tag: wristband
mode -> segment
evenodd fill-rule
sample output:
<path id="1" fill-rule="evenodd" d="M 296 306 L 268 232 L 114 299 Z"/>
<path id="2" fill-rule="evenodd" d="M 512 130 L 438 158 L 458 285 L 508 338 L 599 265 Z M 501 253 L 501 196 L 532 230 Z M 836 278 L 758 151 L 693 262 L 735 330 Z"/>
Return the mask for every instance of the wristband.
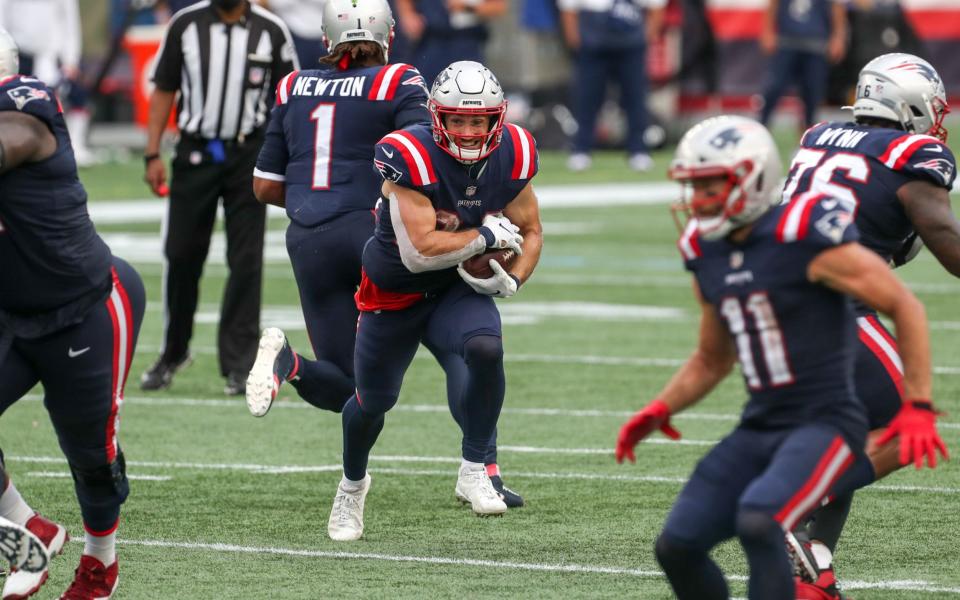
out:
<path id="1" fill-rule="evenodd" d="M 145 154 L 143 158 L 145 164 L 148 164 L 154 160 L 160 159 L 160 154 L 158 153 L 152 153 L 150 154 Z"/>
<path id="2" fill-rule="evenodd" d="M 509 277 L 513 279 L 516 285 L 517 289 L 519 289 L 521 285 L 521 281 L 519 277 L 512 273 L 508 273 Z"/>
<path id="3" fill-rule="evenodd" d="M 479 226 L 478 231 L 484 239 L 487 248 L 491 248 L 495 247 L 496 243 L 496 238 L 492 230 L 488 227 L 484 226 Z"/>
<path id="4" fill-rule="evenodd" d="M 931 401 L 926 399 L 910 399 L 906 400 L 914 409 L 924 410 L 931 412 L 935 412 Z"/>

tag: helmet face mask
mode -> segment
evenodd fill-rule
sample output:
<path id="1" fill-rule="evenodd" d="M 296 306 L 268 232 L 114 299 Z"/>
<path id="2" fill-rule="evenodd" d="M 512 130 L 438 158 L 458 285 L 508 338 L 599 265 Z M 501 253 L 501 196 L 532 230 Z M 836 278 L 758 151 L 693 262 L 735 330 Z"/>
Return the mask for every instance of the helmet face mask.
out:
<path id="1" fill-rule="evenodd" d="M 669 172 L 670 178 L 684 185 L 685 197 L 681 205 L 682 210 L 695 219 L 699 235 L 708 240 L 721 239 L 734 230 L 755 221 L 777 203 L 781 169 L 779 153 L 768 131 L 759 123 L 743 117 L 722 116 L 708 119 L 695 126 L 685 134 L 679 145 Z"/>
<path id="2" fill-rule="evenodd" d="M 459 61 L 450 65 L 439 74 L 433 84 L 428 103 L 428 108 L 431 115 L 434 140 L 442 149 L 462 163 L 471 164 L 489 156 L 501 143 L 507 103 L 499 83 L 491 71 L 479 63 L 471 61 Z M 478 117 L 486 120 L 485 125 Z"/>
<path id="3" fill-rule="evenodd" d="M 899 124 L 906 132 L 930 135 L 946 142 L 947 132 L 943 125 L 944 117 L 950 112 L 943 83 L 937 72 L 927 61 L 910 54 L 893 53 L 883 55 L 872 60 L 860 71 L 856 92 L 856 101 L 852 107 L 855 119 L 870 118 L 884 119 Z"/>
<path id="4" fill-rule="evenodd" d="M 19 53 L 17 45 L 10 34 L 5 30 L 0 27 L 0 77 L 6 77 L 19 74 Z"/>
<path id="5" fill-rule="evenodd" d="M 370 41 L 375 42 L 383 48 L 385 58 L 389 61 L 389 48 L 394 36 L 394 28 L 395 22 L 389 5 L 386 0 L 329 0 L 324 4 L 321 30 L 323 34 L 323 43 L 331 54 L 339 44 L 347 42 Z"/>

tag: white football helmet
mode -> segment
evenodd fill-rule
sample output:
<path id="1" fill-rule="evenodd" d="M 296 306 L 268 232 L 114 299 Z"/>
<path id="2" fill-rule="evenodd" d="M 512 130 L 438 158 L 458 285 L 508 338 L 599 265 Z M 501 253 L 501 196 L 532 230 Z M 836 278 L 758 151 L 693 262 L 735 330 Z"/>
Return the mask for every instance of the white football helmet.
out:
<path id="1" fill-rule="evenodd" d="M 0 77 L 5 77 L 19 73 L 19 54 L 17 45 L 10 34 L 5 30 L 0 27 Z"/>
<path id="2" fill-rule="evenodd" d="M 669 170 L 669 177 L 692 189 L 692 183 L 695 179 L 722 177 L 728 179 L 724 194 L 702 198 L 693 195 L 685 207 L 696 217 L 699 234 L 706 240 L 721 239 L 733 230 L 754 221 L 779 202 L 781 167 L 779 152 L 770 134 L 764 126 L 749 118 L 738 116 L 719 116 L 704 120 L 689 130 L 680 141 Z"/>
<path id="3" fill-rule="evenodd" d="M 926 61 L 914 55 L 901 53 L 893 53 L 880 56 L 867 63 L 860 72 L 856 90 L 856 99 L 852 108 L 855 118 L 868 117 L 890 120 L 901 125 L 907 132 L 930 135 L 946 141 L 947 132 L 943 125 L 943 120 L 949 109 L 943 83 L 936 70 Z"/>
<path id="4" fill-rule="evenodd" d="M 323 34 L 323 43 L 331 54 L 339 43 L 361 41 L 372 41 L 381 45 L 384 51 L 384 55 L 389 61 L 389 48 L 393 38 L 395 21 L 387 0 L 327 0 L 323 8 L 321 30 Z"/>
<path id="5" fill-rule="evenodd" d="M 434 140 L 444 150 L 459 161 L 467 164 L 477 162 L 492 153 L 501 143 L 507 105 L 502 88 L 494 74 L 482 64 L 472 61 L 457 61 L 439 73 L 432 85 L 428 106 L 431 115 Z M 488 132 L 477 135 L 454 133 L 448 129 L 445 119 L 449 115 L 470 116 L 480 115 L 489 117 Z M 480 144 L 474 147 L 474 141 L 480 138 Z M 464 147 L 464 142 L 468 142 L 468 147 Z"/>

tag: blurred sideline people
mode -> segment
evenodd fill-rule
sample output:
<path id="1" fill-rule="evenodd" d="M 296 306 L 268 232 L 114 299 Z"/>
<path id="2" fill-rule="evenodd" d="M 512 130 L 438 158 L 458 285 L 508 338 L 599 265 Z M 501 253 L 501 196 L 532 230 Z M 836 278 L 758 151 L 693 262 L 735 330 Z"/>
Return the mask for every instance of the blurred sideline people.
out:
<path id="1" fill-rule="evenodd" d="M 857 94 L 853 109 L 854 122 L 821 123 L 804 134 L 785 183 L 784 198 L 805 191 L 834 194 L 848 210 L 854 210 L 862 244 L 893 266 L 901 266 L 913 258 L 925 244 L 949 273 L 960 278 L 960 225 L 951 208 L 949 194 L 956 177 L 956 160 L 945 142 L 947 134 L 942 121 L 949 110 L 943 84 L 934 67 L 916 56 L 898 53 L 879 56 L 863 67 L 857 80 Z M 894 338 L 871 308 L 859 302 L 856 306 L 858 333 L 854 376 L 857 393 L 867 410 L 871 435 L 868 451 L 876 480 L 886 476 L 904 464 L 905 447 L 879 443 L 888 430 L 897 428 L 906 419 L 935 419 L 928 397 L 903 404 L 905 366 Z M 852 492 L 838 496 L 813 515 L 811 524 L 789 539 L 802 578 L 832 597 L 839 596 L 831 561 L 852 503 Z"/>
<path id="2" fill-rule="evenodd" d="M 289 32 L 279 17 L 245 0 L 215 0 L 198 3 L 177 13 L 169 23 L 155 64 L 145 154 L 145 181 L 156 196 L 169 195 L 168 212 L 163 226 L 165 265 L 163 276 L 164 319 L 163 340 L 158 361 L 141 376 L 141 389 L 158 390 L 169 386 L 176 371 L 190 362 L 189 348 L 204 262 L 208 253 L 219 200 L 223 198 L 229 274 L 224 287 L 218 334 L 218 359 L 221 376 L 226 377 L 225 394 L 243 395 L 246 377 L 256 355 L 261 302 L 265 207 L 254 198 L 252 177 L 277 82 L 298 65 Z M 159 153 L 161 135 L 176 99 L 179 134 L 168 191 L 166 169 Z"/>
<path id="3" fill-rule="evenodd" d="M 17 76 L 17 52 L 11 36 L 0 29 L 0 147 L 3 155 L 0 167 L 0 399 L 0 415 L 40 383 L 43 387 L 43 402 L 72 475 L 86 536 L 74 581 L 62 597 L 77 600 L 111 597 L 119 579 L 115 546 L 121 506 L 129 492 L 124 456 L 117 437 L 124 389 L 145 307 L 145 292 L 139 275 L 128 263 L 113 255 L 88 218 L 86 192 L 80 182 L 62 110 L 53 90 L 38 79 Z M 41 516 L 26 503 L 7 472 L 0 449 L 0 517 L 30 530 L 44 545 L 50 557 L 59 554 L 68 538 L 66 528 Z M 46 570 L 16 569 L 4 581 L 2 598 L 25 598 L 35 593 L 47 578 Z"/>
<path id="4" fill-rule="evenodd" d="M 65 102 L 67 111 L 64 117 L 69 131 L 77 164 L 82 167 L 95 164 L 96 158 L 87 145 L 91 115 L 87 107 L 88 91 L 83 83 L 80 70 L 81 48 L 81 29 L 78 0 L 1 0 L 0 5 L 0 26 L 6 29 L 20 48 L 20 74 L 36 77 L 58 92 Z"/>
<path id="5" fill-rule="evenodd" d="M 647 171 L 654 166 L 643 137 L 648 121 L 647 99 L 648 85 L 646 64 L 647 46 L 662 34 L 665 0 L 559 0 L 563 36 L 567 45 L 576 55 L 571 87 L 572 101 L 577 128 L 567 166 L 572 171 L 584 171 L 592 165 L 591 154 L 594 147 L 597 119 L 604 101 L 609 83 L 616 82 L 619 88 L 620 102 L 627 119 L 626 149 L 630 169 L 640 172 Z"/>
<path id="6" fill-rule="evenodd" d="M 760 120 L 766 126 L 778 102 L 789 86 L 794 85 L 803 102 L 804 108 L 802 130 L 815 124 L 816 111 L 826 95 L 830 64 L 841 61 L 846 51 L 847 35 L 847 8 L 844 0 L 769 0 L 760 39 L 761 50 L 772 56 L 768 68 L 767 82 L 764 88 Z"/>
<path id="7" fill-rule="evenodd" d="M 420 72 L 430 88 L 438 74 L 454 61 L 468 61 L 483 62 L 485 44 L 489 36 L 487 22 L 506 13 L 508 0 L 395 0 L 398 22 L 409 43 L 409 60 Z"/>
<path id="8" fill-rule="evenodd" d="M 503 514 L 508 508 L 495 489 L 483 463 L 499 417 L 505 392 L 501 322 L 493 297 L 512 297 L 532 273 L 539 259 L 543 239 L 537 200 L 530 182 L 539 169 L 534 139 L 524 129 L 504 122 L 506 104 L 498 80 L 486 67 L 476 62 L 462 61 L 451 64 L 437 77 L 428 100 L 433 125 L 417 124 L 388 134 L 376 145 L 375 164 L 383 178 L 375 233 L 363 250 L 363 273 L 356 300 L 360 312 L 355 352 L 356 392 L 343 408 L 343 471 L 328 522 L 328 536 L 337 541 L 357 540 L 364 534 L 364 503 L 372 480 L 367 472 L 368 456 L 384 425 L 386 413 L 396 404 L 404 375 L 422 341 L 437 357 L 455 353 L 464 360 L 462 460 L 454 495 L 479 515 Z M 489 262 L 493 275 L 483 280 L 470 275 L 459 264 L 490 249 L 508 248 L 518 255 L 508 270 L 493 260 Z"/>
<path id="9" fill-rule="evenodd" d="M 324 7 L 330 0 L 258 0 L 258 3 L 272 12 L 282 19 L 290 30 L 301 67 L 305 69 L 316 69 L 320 59 L 327 54 L 327 50 L 323 43 L 321 30 Z"/>
<path id="10" fill-rule="evenodd" d="M 868 419 L 850 375 L 856 356 L 856 320 L 848 295 L 891 317 L 900 339 L 904 368 L 902 414 L 923 413 L 894 421 L 883 443 L 898 436 L 902 457 L 936 466 L 936 451 L 946 455 L 930 405 L 932 378 L 926 316 L 922 305 L 877 255 L 858 243 L 859 232 L 841 198 L 817 191 L 799 193 L 780 203 L 780 157 L 771 135 L 760 123 L 741 117 L 713 117 L 693 127 L 680 141 L 669 175 L 690 188 L 686 203 L 692 215 L 678 243 L 686 268 L 694 275 L 694 291 L 702 310 L 698 346 L 657 397 L 622 426 L 616 448 L 616 460 L 634 459 L 634 445 L 658 428 L 674 440 L 681 436 L 670 424 L 670 417 L 698 402 L 722 382 L 738 360 L 749 397 L 738 426 L 701 460 L 675 502 L 656 545 L 656 556 L 679 600 L 729 597 L 725 578 L 708 553 L 718 544 L 736 535 L 744 549 L 750 569 L 748 595 L 751 600 L 794 599 L 796 586 L 783 537 L 825 499 L 868 482 L 873 471 L 864 452 Z"/>
<path id="11" fill-rule="evenodd" d="M 280 82 L 277 100 L 254 174 L 254 189 L 259 200 L 286 208 L 290 221 L 287 231 L 287 247 L 297 282 L 303 314 L 316 361 L 294 353 L 280 328 L 264 329 L 256 359 L 247 380 L 246 399 L 252 415 L 262 417 L 269 410 L 282 382 L 289 382 L 303 399 L 319 408 L 339 413 L 354 392 L 354 350 L 359 312 L 354 297 L 360 282 L 363 247 L 374 233 L 374 210 L 382 181 L 373 168 L 374 145 L 389 132 L 429 121 L 428 96 L 419 71 L 407 64 L 387 64 L 394 21 L 386 0 L 331 0 L 326 4 L 324 33 L 331 49 L 320 70 L 296 71 Z M 466 383 L 466 368 L 460 355 L 448 351 L 438 359 L 446 372 L 449 404 L 456 421 L 463 426 L 462 394 Z M 509 507 L 523 506 L 523 498 L 504 486 L 497 467 L 495 436 L 484 460 L 489 476 Z M 327 101 L 318 113 L 318 98 Z"/>

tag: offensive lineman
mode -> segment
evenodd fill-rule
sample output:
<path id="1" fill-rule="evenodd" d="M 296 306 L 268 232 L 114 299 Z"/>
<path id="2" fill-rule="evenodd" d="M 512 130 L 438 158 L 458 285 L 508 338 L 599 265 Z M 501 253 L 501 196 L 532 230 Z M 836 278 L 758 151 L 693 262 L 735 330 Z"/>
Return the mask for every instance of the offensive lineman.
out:
<path id="1" fill-rule="evenodd" d="M 17 75 L 17 50 L 9 36 L 0 29 L 0 266 L 0 415 L 39 382 L 44 387 L 44 402 L 72 473 L 86 534 L 84 547 L 74 581 L 61 598 L 72 600 L 107 599 L 119 582 L 115 543 L 121 505 L 129 493 L 123 454 L 117 438 L 120 405 L 145 306 L 145 294 L 141 278 L 129 264 L 112 254 L 89 220 L 86 193 L 77 176 L 77 168 L 59 101 L 41 81 Z M 25 502 L 4 468 L 0 451 L 0 516 L 25 527 L 43 542 L 50 556 L 60 553 L 68 537 L 65 528 L 42 517 Z M 4 583 L 3 598 L 25 598 L 35 593 L 46 579 L 46 571 L 14 570 Z"/>

